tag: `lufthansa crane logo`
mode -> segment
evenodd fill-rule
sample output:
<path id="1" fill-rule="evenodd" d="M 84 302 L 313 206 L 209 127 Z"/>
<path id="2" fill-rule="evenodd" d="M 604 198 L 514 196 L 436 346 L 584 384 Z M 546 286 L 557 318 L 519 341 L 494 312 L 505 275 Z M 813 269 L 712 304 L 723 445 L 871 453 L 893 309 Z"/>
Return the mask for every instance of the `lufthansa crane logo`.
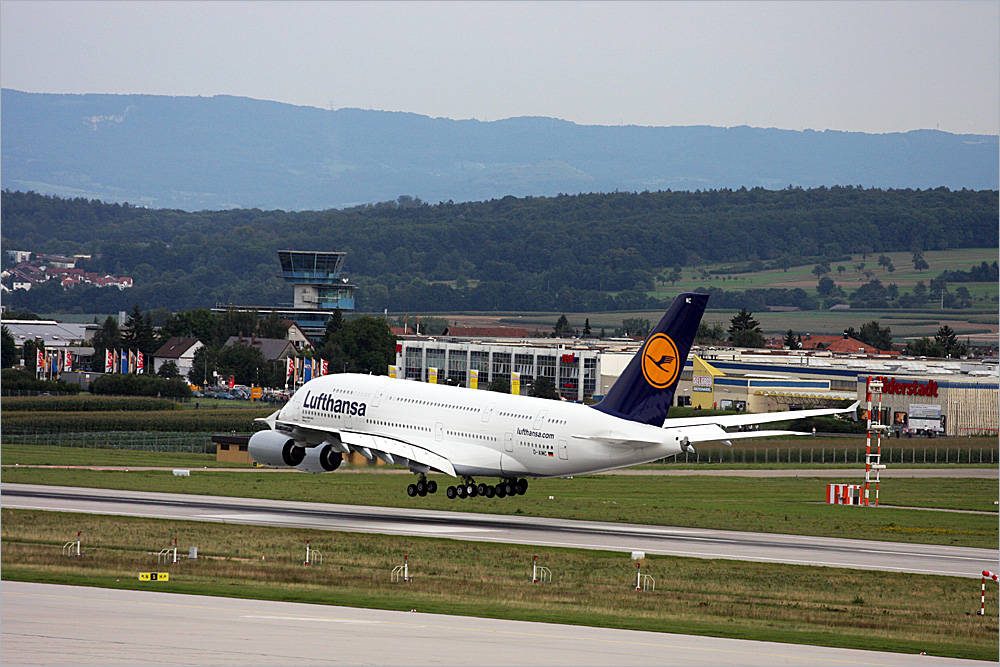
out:
<path id="1" fill-rule="evenodd" d="M 642 373 L 649 384 L 657 388 L 662 389 L 673 383 L 679 374 L 680 362 L 676 346 L 672 340 L 662 332 L 651 337 L 644 346 L 642 360 Z"/>

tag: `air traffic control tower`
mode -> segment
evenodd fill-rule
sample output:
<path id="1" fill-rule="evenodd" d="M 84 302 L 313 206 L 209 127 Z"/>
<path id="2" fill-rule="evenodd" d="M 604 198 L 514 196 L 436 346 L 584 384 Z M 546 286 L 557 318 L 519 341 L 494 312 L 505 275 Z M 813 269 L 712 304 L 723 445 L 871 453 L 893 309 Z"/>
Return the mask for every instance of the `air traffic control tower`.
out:
<path id="1" fill-rule="evenodd" d="M 283 317 L 294 320 L 310 338 L 317 339 L 323 335 L 326 323 L 335 310 L 354 310 L 354 286 L 349 284 L 347 279 L 340 276 L 346 253 L 287 250 L 278 250 L 282 279 L 294 285 L 294 301 L 292 309 L 274 309 Z"/>

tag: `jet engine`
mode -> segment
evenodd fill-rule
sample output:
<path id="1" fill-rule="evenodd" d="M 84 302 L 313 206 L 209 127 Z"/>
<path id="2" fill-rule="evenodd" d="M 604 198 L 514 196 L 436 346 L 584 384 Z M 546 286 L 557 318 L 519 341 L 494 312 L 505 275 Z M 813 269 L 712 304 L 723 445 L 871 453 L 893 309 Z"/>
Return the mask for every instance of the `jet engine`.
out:
<path id="1" fill-rule="evenodd" d="M 342 454 L 334 449 L 329 443 L 324 442 L 320 445 L 306 448 L 304 459 L 295 467 L 301 471 L 314 473 L 331 472 L 339 468 L 343 460 Z"/>
<path id="2" fill-rule="evenodd" d="M 251 437 L 248 444 L 248 452 L 253 460 L 263 465 L 274 467 L 294 467 L 302 463 L 306 456 L 306 449 L 289 436 L 273 430 L 258 431 Z"/>

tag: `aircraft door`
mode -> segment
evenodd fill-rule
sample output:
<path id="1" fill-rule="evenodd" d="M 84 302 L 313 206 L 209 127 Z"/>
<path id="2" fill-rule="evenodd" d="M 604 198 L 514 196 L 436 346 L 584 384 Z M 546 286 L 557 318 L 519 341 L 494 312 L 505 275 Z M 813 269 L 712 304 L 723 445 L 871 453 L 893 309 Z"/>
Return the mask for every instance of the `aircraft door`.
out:
<path id="1" fill-rule="evenodd" d="M 558 448 L 558 455 L 560 459 L 564 460 L 568 460 L 568 455 L 567 440 L 560 440 Z"/>
<path id="2" fill-rule="evenodd" d="M 510 453 L 513 452 L 513 434 L 508 431 L 505 435 L 505 451 Z"/>
<path id="3" fill-rule="evenodd" d="M 547 410 L 540 411 L 535 420 L 533 426 L 536 430 L 540 428 L 548 412 Z"/>
<path id="4" fill-rule="evenodd" d="M 484 423 L 488 423 L 496 407 L 496 403 L 490 403 L 486 408 L 483 413 L 482 422 Z"/>
<path id="5" fill-rule="evenodd" d="M 435 441 L 443 441 L 443 436 L 444 432 L 443 423 L 437 422 L 435 425 Z"/>
<path id="6" fill-rule="evenodd" d="M 373 398 L 372 403 L 373 407 L 378 407 L 382 398 L 386 392 L 386 388 L 384 387 L 378 389 Z"/>

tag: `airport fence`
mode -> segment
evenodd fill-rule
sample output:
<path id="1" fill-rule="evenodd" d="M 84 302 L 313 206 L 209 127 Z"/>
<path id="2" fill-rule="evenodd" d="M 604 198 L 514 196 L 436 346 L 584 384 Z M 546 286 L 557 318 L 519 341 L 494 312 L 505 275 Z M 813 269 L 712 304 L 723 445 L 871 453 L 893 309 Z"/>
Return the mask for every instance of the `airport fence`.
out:
<path id="1" fill-rule="evenodd" d="M 855 464 L 861 466 L 865 465 L 866 447 L 863 442 L 839 443 L 825 442 L 821 444 L 801 445 L 777 442 L 770 445 L 759 444 L 755 445 L 735 443 L 733 447 L 720 446 L 714 443 L 697 447 L 695 453 L 689 452 L 658 461 L 662 463 L 676 465 L 723 464 Z M 997 441 L 983 438 L 980 442 L 966 444 L 938 443 L 931 439 L 916 441 L 884 441 L 881 450 L 881 463 L 886 464 L 994 464 L 1000 460 Z"/>
<path id="2" fill-rule="evenodd" d="M 37 431 L 3 435 L 3 444 L 17 444 L 35 446 L 50 446 L 177 453 L 194 453 L 215 454 L 215 446 L 211 441 L 211 435 L 203 432 L 190 433 L 174 432 L 130 431 L 96 432 L 43 432 Z"/>

